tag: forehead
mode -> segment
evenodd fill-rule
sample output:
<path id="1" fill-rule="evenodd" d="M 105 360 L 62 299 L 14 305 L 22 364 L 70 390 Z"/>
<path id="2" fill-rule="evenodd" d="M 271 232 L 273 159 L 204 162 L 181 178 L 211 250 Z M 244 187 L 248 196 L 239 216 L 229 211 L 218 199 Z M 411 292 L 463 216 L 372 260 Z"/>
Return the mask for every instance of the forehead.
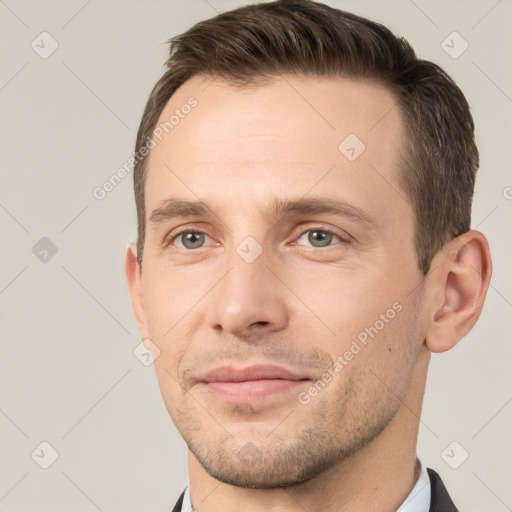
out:
<path id="1" fill-rule="evenodd" d="M 216 199 L 223 199 L 218 192 L 224 190 L 224 199 L 248 192 L 262 196 L 275 195 L 280 191 L 300 196 L 313 187 L 331 191 L 338 188 L 348 201 L 374 192 L 385 199 L 397 194 L 399 157 L 403 134 L 403 120 L 394 95 L 380 84 L 338 77 L 333 78 L 294 76 L 288 75 L 275 79 L 262 86 L 236 87 L 219 78 L 196 76 L 184 83 L 171 98 L 161 114 L 157 126 L 159 137 L 153 137 L 156 146 L 150 151 L 146 187 L 146 208 L 171 195 L 210 199 L 212 190 L 216 190 Z M 335 166 L 335 172 L 327 172 Z"/>
<path id="2" fill-rule="evenodd" d="M 285 138 L 287 134 L 293 134 L 293 142 L 305 140 L 317 143 L 322 139 L 325 143 L 336 146 L 342 136 L 353 133 L 363 140 L 373 141 L 372 132 L 378 137 L 388 133 L 395 144 L 399 142 L 401 117 L 396 98 L 388 89 L 379 83 L 336 77 L 308 77 L 300 75 L 285 75 L 272 79 L 263 86 L 238 87 L 221 78 L 194 76 L 177 89 L 161 113 L 158 124 L 162 126 L 171 119 L 171 124 L 162 136 L 172 140 L 178 145 L 184 140 L 199 147 L 204 142 L 230 142 L 235 135 L 241 138 L 245 136 L 266 135 Z M 192 108 L 187 107 L 193 100 L 198 104 Z M 193 122 L 200 116 L 200 123 Z"/>

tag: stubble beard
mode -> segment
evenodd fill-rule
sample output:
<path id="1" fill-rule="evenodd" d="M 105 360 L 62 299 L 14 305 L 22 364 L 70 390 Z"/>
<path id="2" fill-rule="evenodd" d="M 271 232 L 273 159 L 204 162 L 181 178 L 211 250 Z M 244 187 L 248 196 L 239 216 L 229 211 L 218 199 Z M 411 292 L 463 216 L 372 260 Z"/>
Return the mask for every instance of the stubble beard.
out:
<path id="1" fill-rule="evenodd" d="M 323 473 L 346 460 L 380 435 L 394 417 L 401 404 L 399 399 L 382 402 L 382 396 L 374 394 L 374 399 L 362 401 L 353 382 L 362 382 L 357 379 L 350 379 L 343 391 L 344 398 L 333 403 L 332 397 L 317 397 L 317 402 L 306 405 L 297 404 L 296 408 L 301 414 L 301 418 L 293 421 L 295 408 L 287 420 L 270 434 L 266 432 L 256 436 L 247 436 L 243 439 L 215 422 L 205 414 L 207 425 L 197 418 L 197 412 L 184 405 L 176 418 L 178 427 L 189 449 L 207 473 L 217 480 L 230 485 L 246 488 L 264 489 L 293 487 L 318 477 Z M 250 416 L 257 416 L 257 410 L 250 405 L 233 411 L 233 415 L 245 415 L 245 421 L 250 421 Z"/>

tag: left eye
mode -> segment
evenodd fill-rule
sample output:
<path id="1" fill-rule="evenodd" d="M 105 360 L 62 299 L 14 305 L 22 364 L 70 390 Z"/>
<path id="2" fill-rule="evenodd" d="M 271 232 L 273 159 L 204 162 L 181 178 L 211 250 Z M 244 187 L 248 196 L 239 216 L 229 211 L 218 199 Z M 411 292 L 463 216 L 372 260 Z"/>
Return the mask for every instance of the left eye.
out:
<path id="1" fill-rule="evenodd" d="M 187 249 L 191 250 L 203 247 L 207 239 L 211 239 L 208 235 L 200 231 L 184 231 L 179 233 L 173 237 L 172 242 L 176 244 L 179 248 L 183 249 Z"/>
<path id="2" fill-rule="evenodd" d="M 298 240 L 298 243 L 306 237 L 308 242 L 314 247 L 325 247 L 329 246 L 334 238 L 341 242 L 342 240 L 338 235 L 331 231 L 326 229 L 309 229 L 302 234 Z"/>

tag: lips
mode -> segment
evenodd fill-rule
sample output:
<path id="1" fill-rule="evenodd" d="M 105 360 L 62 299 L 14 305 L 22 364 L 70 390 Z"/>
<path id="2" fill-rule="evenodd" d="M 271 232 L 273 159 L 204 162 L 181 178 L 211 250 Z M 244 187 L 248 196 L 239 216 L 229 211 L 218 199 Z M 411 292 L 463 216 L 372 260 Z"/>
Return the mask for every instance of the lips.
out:
<path id="1" fill-rule="evenodd" d="M 235 382 L 252 381 L 274 379 L 280 379 L 294 381 L 301 380 L 305 380 L 306 378 L 298 375 L 282 367 L 266 365 L 256 365 L 240 369 L 229 366 L 219 367 L 205 373 L 203 380 L 207 382 Z"/>
<path id="2" fill-rule="evenodd" d="M 270 365 L 254 365 L 246 368 L 237 368 L 230 366 L 219 367 L 206 372 L 200 382 L 205 384 L 207 389 L 214 397 L 232 402 L 250 402 L 274 396 L 288 394 L 309 380 L 308 378 L 281 367 Z"/>

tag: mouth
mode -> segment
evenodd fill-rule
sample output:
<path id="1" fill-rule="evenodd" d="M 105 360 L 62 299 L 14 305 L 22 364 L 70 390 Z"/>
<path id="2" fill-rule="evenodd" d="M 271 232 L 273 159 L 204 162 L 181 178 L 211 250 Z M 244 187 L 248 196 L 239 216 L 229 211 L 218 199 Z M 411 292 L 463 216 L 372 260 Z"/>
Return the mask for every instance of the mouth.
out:
<path id="1" fill-rule="evenodd" d="M 235 368 L 231 366 L 218 367 L 205 373 L 201 383 L 205 385 L 208 392 L 215 398 L 227 401 L 231 403 L 248 403 L 274 397 L 290 395 L 310 379 L 278 366 L 264 365 L 255 365 L 244 368 Z"/>

